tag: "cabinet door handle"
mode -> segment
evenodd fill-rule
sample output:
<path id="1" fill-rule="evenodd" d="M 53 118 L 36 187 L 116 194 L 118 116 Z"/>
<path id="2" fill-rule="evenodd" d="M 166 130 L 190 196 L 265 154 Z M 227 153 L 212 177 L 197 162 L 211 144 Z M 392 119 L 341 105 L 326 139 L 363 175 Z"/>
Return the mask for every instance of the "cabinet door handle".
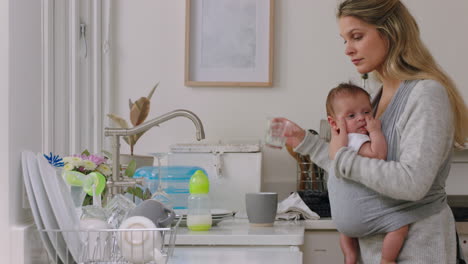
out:
<path id="1" fill-rule="evenodd" d="M 314 251 L 319 252 L 325 252 L 328 250 L 324 249 L 314 249 Z"/>

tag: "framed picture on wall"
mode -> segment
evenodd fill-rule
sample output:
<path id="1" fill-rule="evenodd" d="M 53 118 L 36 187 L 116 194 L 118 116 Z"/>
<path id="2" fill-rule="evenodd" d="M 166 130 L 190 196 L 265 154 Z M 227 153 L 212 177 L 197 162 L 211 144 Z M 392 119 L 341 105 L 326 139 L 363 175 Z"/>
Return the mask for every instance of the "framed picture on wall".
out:
<path id="1" fill-rule="evenodd" d="M 186 32 L 185 55 L 185 86 L 239 86 L 252 87 L 259 86 L 268 87 L 272 86 L 273 60 L 273 46 L 274 0 L 186 0 Z"/>

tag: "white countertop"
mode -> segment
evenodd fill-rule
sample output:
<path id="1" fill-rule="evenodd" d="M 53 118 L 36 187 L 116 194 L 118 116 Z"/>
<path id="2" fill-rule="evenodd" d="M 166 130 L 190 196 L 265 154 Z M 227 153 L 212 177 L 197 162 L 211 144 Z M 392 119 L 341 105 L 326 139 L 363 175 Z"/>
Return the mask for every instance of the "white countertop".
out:
<path id="1" fill-rule="evenodd" d="M 332 218 L 321 218 L 323 219 L 315 220 L 308 220 L 304 221 L 303 220 L 306 231 L 328 230 L 336 230 L 336 226 L 331 219 Z"/>
<path id="2" fill-rule="evenodd" d="M 293 246 L 302 245 L 304 241 L 305 226 L 303 221 L 276 221 L 272 227 L 253 227 L 248 223 L 247 219 L 237 219 L 233 219 L 225 220 L 212 227 L 209 231 L 191 231 L 184 227 L 178 228 L 175 245 L 229 245 L 240 246 L 251 245 L 286 246 L 284 245 Z"/>

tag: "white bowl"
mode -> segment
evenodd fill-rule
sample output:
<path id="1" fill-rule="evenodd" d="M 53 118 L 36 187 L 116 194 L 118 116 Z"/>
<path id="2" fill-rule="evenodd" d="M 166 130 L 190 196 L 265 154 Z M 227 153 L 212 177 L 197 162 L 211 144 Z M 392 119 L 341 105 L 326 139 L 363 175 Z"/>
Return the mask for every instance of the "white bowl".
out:
<path id="1" fill-rule="evenodd" d="M 155 256 L 154 252 L 156 251 L 160 252 L 162 245 L 162 240 L 160 231 L 154 230 L 156 227 L 154 223 L 148 218 L 140 216 L 133 216 L 124 220 L 119 228 L 122 230 L 118 232 L 119 236 L 118 241 L 123 257 L 128 261 L 138 263 L 144 263 L 155 260 Z M 132 231 L 128 229 L 151 229 L 149 230 L 138 230 Z"/>

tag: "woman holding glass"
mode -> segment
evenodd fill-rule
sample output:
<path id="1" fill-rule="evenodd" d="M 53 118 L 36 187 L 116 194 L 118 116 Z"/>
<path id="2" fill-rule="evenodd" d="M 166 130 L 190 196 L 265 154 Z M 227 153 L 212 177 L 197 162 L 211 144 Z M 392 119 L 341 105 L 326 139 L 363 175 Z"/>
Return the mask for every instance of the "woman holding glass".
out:
<path id="1" fill-rule="evenodd" d="M 468 137 L 468 115 L 466 106 L 454 83 L 437 64 L 421 40 L 417 23 L 404 5 L 398 0 L 347 0 L 339 4 L 337 15 L 340 33 L 344 41 L 345 52 L 360 74 L 374 72 L 383 84 L 380 91 L 373 99 L 374 117 L 380 119 L 388 146 L 387 160 L 372 159 L 363 157 L 346 147 L 347 142 L 341 137 L 346 134 L 346 127 L 343 121 L 338 122 L 339 129 L 332 131 L 332 138 L 329 144 L 286 119 L 277 117 L 274 121 L 291 122 L 286 132 L 286 144 L 301 154 L 310 156 L 312 161 L 321 167 L 334 172 L 335 177 L 354 181 L 373 191 L 384 207 L 407 214 L 407 221 L 410 227 L 404 244 L 396 263 L 456 263 L 457 253 L 457 243 L 454 219 L 451 211 L 446 202 L 445 183 L 449 172 L 454 146 L 464 146 Z M 362 263 L 380 263 L 383 233 L 359 238 L 360 256 Z"/>

